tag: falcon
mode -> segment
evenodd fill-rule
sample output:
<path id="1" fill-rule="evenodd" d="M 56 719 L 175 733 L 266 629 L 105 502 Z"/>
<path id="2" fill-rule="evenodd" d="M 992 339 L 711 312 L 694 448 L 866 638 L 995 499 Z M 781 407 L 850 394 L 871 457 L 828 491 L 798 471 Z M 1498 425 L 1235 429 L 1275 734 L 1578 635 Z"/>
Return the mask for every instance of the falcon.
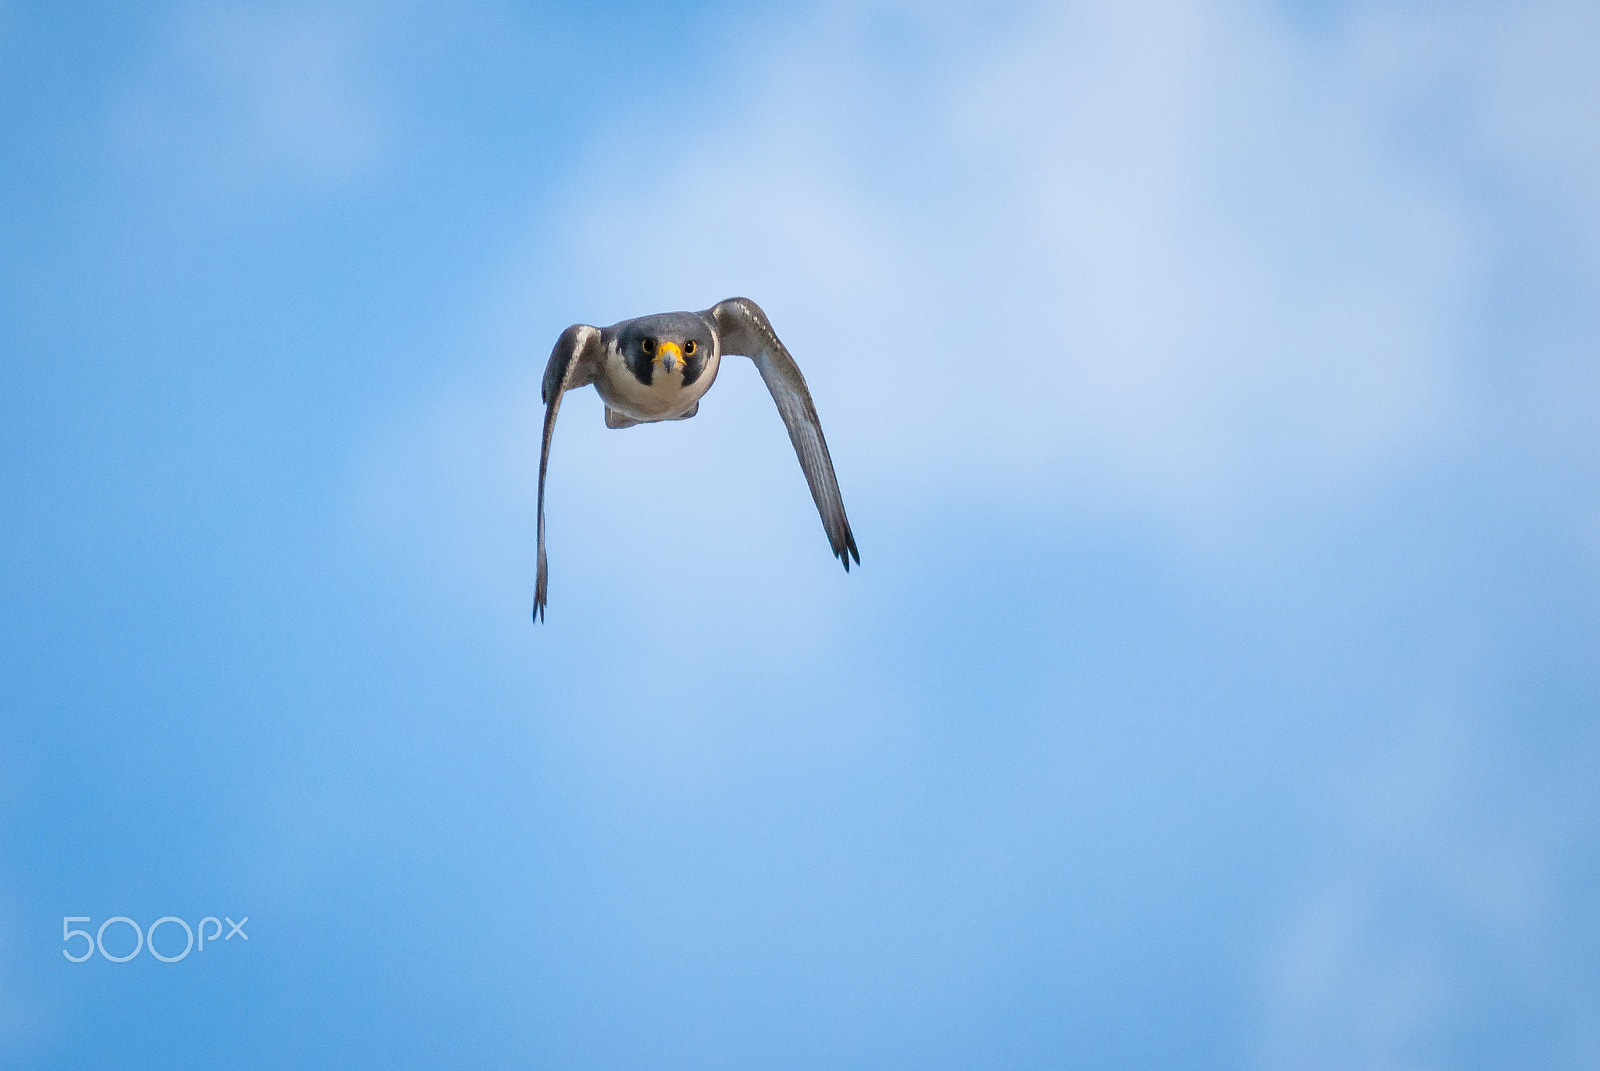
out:
<path id="1" fill-rule="evenodd" d="M 859 554 L 845 512 L 833 467 L 816 411 L 801 372 L 758 305 L 746 298 L 730 298 L 703 312 L 663 313 L 625 320 L 604 329 L 577 323 L 564 330 L 553 348 L 543 379 L 541 394 L 545 409 L 539 474 L 537 528 L 537 576 L 533 612 L 534 621 L 543 620 L 547 598 L 544 501 L 547 466 L 556 419 L 564 392 L 592 384 L 604 402 L 606 427 L 614 429 L 696 416 L 701 398 L 714 382 L 723 355 L 742 355 L 752 359 L 775 402 L 808 483 L 832 550 L 848 572 L 852 559 L 859 565 Z"/>

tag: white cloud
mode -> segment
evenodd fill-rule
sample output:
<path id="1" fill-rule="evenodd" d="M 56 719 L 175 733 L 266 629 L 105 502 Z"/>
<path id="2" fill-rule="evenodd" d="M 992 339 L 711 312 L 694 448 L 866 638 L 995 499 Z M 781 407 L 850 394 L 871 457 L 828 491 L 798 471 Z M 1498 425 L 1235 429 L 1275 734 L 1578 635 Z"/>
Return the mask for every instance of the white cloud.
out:
<path id="1" fill-rule="evenodd" d="M 683 157 L 695 161 L 662 185 L 654 171 L 608 183 L 573 206 L 571 242 L 596 295 L 619 316 L 649 308 L 700 305 L 738 291 L 765 302 L 815 381 L 846 385 L 823 409 L 875 481 L 935 490 L 954 473 L 990 488 L 1049 498 L 1097 488 L 1180 515 L 1238 509 L 1297 485 L 1360 482 L 1401 462 L 1446 430 L 1458 401 L 1449 363 L 1463 333 L 1480 260 L 1471 219 L 1451 191 L 1430 180 L 1385 131 L 1391 103 L 1372 92 L 1359 56 L 1302 41 L 1265 11 L 1176 0 L 1151 10 L 1092 4 L 1047 10 L 985 52 L 962 48 L 960 64 L 943 64 L 947 40 L 912 62 L 938 66 L 921 112 L 880 108 L 862 95 L 911 74 L 879 59 L 872 17 L 827 12 L 785 53 L 729 78 L 755 84 Z M 684 250 L 681 262 L 618 254 L 618 250 Z M 618 149 L 604 144 L 584 163 L 598 173 Z M 937 38 L 939 23 L 930 18 L 917 39 Z"/>
<path id="2" fill-rule="evenodd" d="M 1407 129 L 1496 39 L 1517 40 L 1515 12 L 1476 22 L 1449 11 L 1364 11 L 1321 39 L 1300 33 L 1269 6 L 1172 0 L 1139 8 L 1099 3 L 1044 6 L 992 26 L 966 9 L 933 13 L 910 7 L 824 9 L 791 26 L 782 50 L 726 49 L 725 95 L 704 107 L 704 123 L 660 135 L 672 154 L 624 168 L 638 128 L 603 130 L 566 160 L 572 191 L 560 237 L 529 237 L 530 257 L 489 290 L 512 311 L 479 310 L 552 335 L 572 319 L 603 323 L 655 309 L 698 307 L 737 292 L 763 302 L 811 381 L 848 498 L 887 495 L 1136 511 L 1160 518 L 1183 539 L 1280 514 L 1287 503 L 1340 505 L 1470 433 L 1487 247 L 1482 204 L 1462 192 L 1473 163 L 1459 143 L 1419 145 Z M 772 430 L 766 404 L 735 412 L 724 381 L 701 410 L 737 424 L 720 453 Z M 556 462 L 584 486 L 616 486 L 610 451 L 587 447 Z M 461 432 L 509 440 L 486 422 L 510 418 L 495 390 Z M 530 294 L 568 294 L 571 310 L 545 325 L 528 322 Z M 505 360 L 526 369 L 529 346 L 518 339 Z"/>

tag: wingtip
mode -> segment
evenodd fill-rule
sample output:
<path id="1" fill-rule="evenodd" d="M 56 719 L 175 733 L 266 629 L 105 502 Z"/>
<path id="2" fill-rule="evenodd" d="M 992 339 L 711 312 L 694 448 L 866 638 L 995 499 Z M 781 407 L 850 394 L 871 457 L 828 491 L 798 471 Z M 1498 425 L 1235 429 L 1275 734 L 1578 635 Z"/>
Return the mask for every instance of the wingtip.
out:
<path id="1" fill-rule="evenodd" d="M 846 572 L 850 571 L 853 557 L 856 565 L 860 564 L 859 553 L 852 540 L 836 551 L 836 555 L 841 561 Z"/>
<path id="2" fill-rule="evenodd" d="M 534 624 L 543 622 L 548 595 L 546 558 L 543 542 L 543 518 L 541 513 L 535 589 L 532 616 Z"/>

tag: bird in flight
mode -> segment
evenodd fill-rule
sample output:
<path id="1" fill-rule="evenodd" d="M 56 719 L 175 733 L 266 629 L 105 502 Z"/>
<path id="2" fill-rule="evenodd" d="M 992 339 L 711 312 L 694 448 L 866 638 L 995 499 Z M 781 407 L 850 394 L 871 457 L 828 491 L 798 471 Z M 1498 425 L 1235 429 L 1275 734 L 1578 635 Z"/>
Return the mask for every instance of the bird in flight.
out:
<path id="1" fill-rule="evenodd" d="M 644 423 L 692 418 L 715 378 L 723 355 L 731 354 L 751 357 L 772 395 L 798 457 L 832 549 L 848 571 L 852 560 L 860 561 L 817 414 L 801 372 L 758 305 L 746 298 L 730 298 L 705 311 L 655 314 L 627 320 L 602 329 L 581 323 L 568 327 L 555 343 L 543 378 L 541 396 L 546 407 L 539 472 L 537 528 L 537 575 L 533 614 L 535 622 L 543 619 L 547 598 L 544 503 L 546 473 L 555 422 L 565 391 L 592 384 L 605 404 L 605 425 L 616 430 Z"/>

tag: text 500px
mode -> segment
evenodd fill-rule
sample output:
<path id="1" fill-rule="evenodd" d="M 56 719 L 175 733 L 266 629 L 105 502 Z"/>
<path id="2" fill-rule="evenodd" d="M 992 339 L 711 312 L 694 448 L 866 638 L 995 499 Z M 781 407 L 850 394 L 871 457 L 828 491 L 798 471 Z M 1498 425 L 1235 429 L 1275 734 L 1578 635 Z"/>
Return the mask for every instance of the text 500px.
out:
<path id="1" fill-rule="evenodd" d="M 92 936 L 88 930 L 73 928 L 73 923 L 92 923 L 92 917 L 66 916 L 63 920 L 63 956 L 74 964 L 88 961 L 97 949 L 103 958 L 114 963 L 129 962 L 146 948 L 156 959 L 166 963 L 178 962 L 194 951 L 205 951 L 207 942 L 230 941 L 237 936 L 248 942 L 244 927 L 249 920 L 246 915 L 237 922 L 226 916 L 221 920 L 213 916 L 205 916 L 194 929 L 183 919 L 167 915 L 154 921 L 144 931 L 128 916 L 115 916 L 104 920 Z M 168 927 L 161 940 L 166 952 L 157 948 L 157 932 Z M 184 943 L 180 951 L 176 945 L 176 931 L 184 933 Z M 81 954 L 75 955 L 73 941 L 82 938 Z M 109 929 L 113 947 L 108 950 L 106 940 Z M 228 925 L 228 932 L 223 936 L 223 921 Z"/>

